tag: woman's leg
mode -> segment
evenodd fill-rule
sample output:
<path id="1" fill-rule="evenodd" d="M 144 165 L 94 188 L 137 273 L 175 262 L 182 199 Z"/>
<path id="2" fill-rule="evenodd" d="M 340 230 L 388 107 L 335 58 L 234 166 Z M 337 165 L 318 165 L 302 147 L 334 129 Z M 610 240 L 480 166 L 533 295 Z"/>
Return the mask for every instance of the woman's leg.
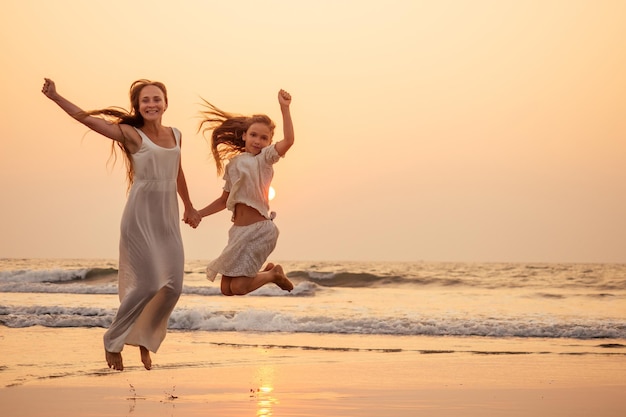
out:
<path id="1" fill-rule="evenodd" d="M 121 352 L 110 352 L 105 350 L 105 355 L 108 366 L 113 369 L 116 370 L 122 371 L 123 369 L 123 362 Z"/>
<path id="2" fill-rule="evenodd" d="M 144 365 L 145 369 L 150 370 L 152 364 L 149 350 L 143 346 L 140 346 L 140 350 L 141 360 Z"/>

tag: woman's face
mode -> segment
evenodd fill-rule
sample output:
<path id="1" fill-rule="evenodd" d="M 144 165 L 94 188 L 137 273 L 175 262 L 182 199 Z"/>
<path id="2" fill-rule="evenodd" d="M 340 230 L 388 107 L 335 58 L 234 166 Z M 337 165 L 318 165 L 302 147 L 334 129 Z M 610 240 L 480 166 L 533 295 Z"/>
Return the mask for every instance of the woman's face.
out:
<path id="1" fill-rule="evenodd" d="M 153 85 L 148 85 L 143 87 L 139 94 L 139 112 L 145 121 L 159 120 L 162 116 L 167 107 L 163 91 L 159 88 Z"/>
<path id="2" fill-rule="evenodd" d="M 243 139 L 245 142 L 245 151 L 257 155 L 261 152 L 262 149 L 270 145 L 272 141 L 272 136 L 270 127 L 263 123 L 253 123 L 243 135 Z"/>

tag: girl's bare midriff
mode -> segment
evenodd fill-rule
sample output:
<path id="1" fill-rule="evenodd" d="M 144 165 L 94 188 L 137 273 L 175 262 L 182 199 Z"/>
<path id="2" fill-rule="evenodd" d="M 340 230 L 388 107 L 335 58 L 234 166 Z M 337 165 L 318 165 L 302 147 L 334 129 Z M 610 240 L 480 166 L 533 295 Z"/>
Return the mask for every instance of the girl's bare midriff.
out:
<path id="1" fill-rule="evenodd" d="M 268 220 L 263 216 L 255 209 L 251 207 L 240 203 L 235 205 L 234 221 L 234 225 L 239 226 L 247 226 L 255 223 L 261 221 Z"/>

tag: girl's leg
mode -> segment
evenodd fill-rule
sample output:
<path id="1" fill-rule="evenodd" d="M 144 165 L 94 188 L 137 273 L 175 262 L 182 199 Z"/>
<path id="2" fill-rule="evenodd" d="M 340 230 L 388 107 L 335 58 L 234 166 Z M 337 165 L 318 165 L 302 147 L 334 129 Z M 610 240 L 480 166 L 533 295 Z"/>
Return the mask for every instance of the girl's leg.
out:
<path id="1" fill-rule="evenodd" d="M 233 277 L 226 276 L 222 276 L 221 279 L 221 291 L 223 295 L 230 296 L 238 295 L 239 294 L 235 294 L 231 288 L 231 284 L 233 279 Z M 264 271 L 268 271 L 275 267 L 273 263 L 268 263 L 264 269 L 262 270 Z M 249 280 L 250 280 L 250 277 L 242 277 Z"/>
<path id="2" fill-rule="evenodd" d="M 230 292 L 235 295 L 245 295 L 269 283 L 274 283 L 284 290 L 291 291 L 294 287 L 285 274 L 281 266 L 269 264 L 264 271 L 260 272 L 253 278 L 247 277 L 227 277 L 230 282 Z"/>
<path id="3" fill-rule="evenodd" d="M 221 290 L 222 294 L 227 296 L 231 296 L 236 295 L 232 292 L 231 287 L 232 277 L 225 276 L 221 276 Z"/>

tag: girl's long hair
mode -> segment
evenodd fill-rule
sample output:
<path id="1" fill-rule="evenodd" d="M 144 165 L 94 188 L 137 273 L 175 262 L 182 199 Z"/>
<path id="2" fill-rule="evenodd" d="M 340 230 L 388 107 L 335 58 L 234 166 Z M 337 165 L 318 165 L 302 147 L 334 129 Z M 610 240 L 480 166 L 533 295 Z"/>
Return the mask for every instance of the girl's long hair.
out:
<path id="1" fill-rule="evenodd" d="M 245 143 L 243 136 L 250 126 L 255 123 L 263 123 L 269 127 L 272 137 L 274 133 L 275 124 L 267 115 L 261 114 L 250 116 L 244 116 L 226 112 L 218 108 L 206 100 L 202 99 L 204 103 L 205 109 L 201 111 L 201 121 L 198 129 L 206 138 L 206 134 L 212 131 L 210 143 L 211 151 L 215 162 L 218 175 L 222 174 L 224 170 L 224 162 L 241 153 L 245 152 Z"/>
<path id="2" fill-rule="evenodd" d="M 155 86 L 163 92 L 166 105 L 168 104 L 167 90 L 164 84 L 160 82 L 143 79 L 132 82 L 129 93 L 131 108 L 130 112 L 123 108 L 114 106 L 96 110 L 85 111 L 84 114 L 96 116 L 99 116 L 117 125 L 126 124 L 138 128 L 142 128 L 145 122 L 139 111 L 139 97 L 143 88 L 150 85 Z M 131 154 L 125 146 L 125 139 L 123 142 L 113 141 L 111 147 L 109 162 L 112 158 L 114 166 L 117 160 L 117 146 L 123 154 L 126 167 L 128 188 L 130 189 L 134 179 L 134 167 L 132 161 Z"/>

